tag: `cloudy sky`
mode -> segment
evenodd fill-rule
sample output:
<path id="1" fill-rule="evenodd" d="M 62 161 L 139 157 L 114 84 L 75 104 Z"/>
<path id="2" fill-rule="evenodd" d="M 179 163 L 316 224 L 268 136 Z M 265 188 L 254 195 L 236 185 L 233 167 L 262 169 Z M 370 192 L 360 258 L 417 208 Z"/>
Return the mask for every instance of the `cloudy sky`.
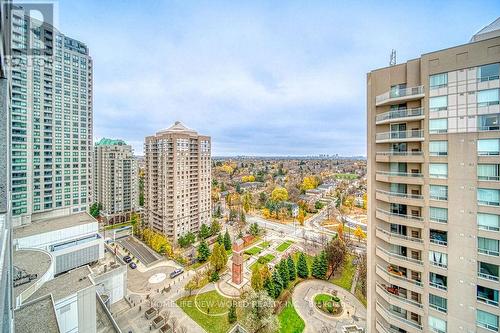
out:
<path id="1" fill-rule="evenodd" d="M 144 137 L 169 126 L 177 119 L 201 133 L 212 136 L 214 155 L 305 155 L 322 154 L 365 155 L 366 73 L 372 69 L 388 65 L 391 48 L 397 49 L 398 63 L 416 57 L 423 53 L 467 42 L 472 34 L 495 19 L 500 14 L 500 1 L 490 1 L 270 1 L 157 1 L 151 0 L 119 1 L 85 1 L 59 0 L 59 27 L 63 33 L 87 43 L 94 61 L 94 140 L 107 137 L 124 139 L 133 145 L 137 154 L 141 154 Z"/>

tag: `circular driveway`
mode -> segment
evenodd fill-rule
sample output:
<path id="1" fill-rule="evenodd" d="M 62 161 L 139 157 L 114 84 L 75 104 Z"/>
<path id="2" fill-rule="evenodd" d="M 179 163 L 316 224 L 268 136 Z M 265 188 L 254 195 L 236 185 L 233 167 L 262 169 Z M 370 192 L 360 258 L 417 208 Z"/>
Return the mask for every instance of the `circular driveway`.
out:
<path id="1" fill-rule="evenodd" d="M 177 267 L 164 265 L 149 269 L 143 273 L 137 269 L 133 270 L 129 268 L 127 273 L 128 275 L 127 282 L 129 290 L 134 293 L 143 294 L 151 292 L 152 290 L 161 289 L 169 285 L 172 281 L 169 277 L 170 273 Z"/>
<path id="2" fill-rule="evenodd" d="M 342 327 L 346 325 L 351 325 L 355 324 L 359 327 L 366 329 L 366 309 L 360 301 L 355 296 L 343 289 L 329 282 L 320 280 L 307 280 L 298 284 L 295 288 L 292 297 L 292 301 L 295 308 L 306 324 L 304 333 L 326 333 L 341 332 Z M 321 293 L 334 293 L 335 291 L 346 309 L 349 309 L 349 315 L 346 310 L 341 317 L 335 318 L 322 313 L 314 304 L 314 295 Z"/>

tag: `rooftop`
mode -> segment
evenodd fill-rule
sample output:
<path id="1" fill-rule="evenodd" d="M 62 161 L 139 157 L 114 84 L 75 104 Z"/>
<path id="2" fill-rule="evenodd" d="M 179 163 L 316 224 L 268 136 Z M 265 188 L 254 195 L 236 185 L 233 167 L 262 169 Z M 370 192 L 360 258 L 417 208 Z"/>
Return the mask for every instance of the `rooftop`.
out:
<path id="1" fill-rule="evenodd" d="M 44 275 L 48 270 L 50 266 L 52 260 L 49 254 L 43 251 L 29 250 L 16 250 L 13 254 L 14 276 L 14 280 L 16 277 L 16 271 L 20 274 L 35 274 L 37 275 L 36 279 L 32 280 L 28 283 L 22 284 L 16 287 L 14 285 L 14 293 L 15 297 L 19 296 L 22 292 L 32 285 Z"/>
<path id="2" fill-rule="evenodd" d="M 120 139 L 114 139 L 106 138 L 102 138 L 100 141 L 95 144 L 96 146 L 113 145 L 127 145 L 125 141 Z"/>
<path id="3" fill-rule="evenodd" d="M 488 25 L 483 28 L 475 34 L 471 38 L 470 42 L 475 42 L 491 38 L 498 37 L 500 36 L 500 17 Z"/>
<path id="4" fill-rule="evenodd" d="M 120 332 L 115 327 L 113 322 L 111 318 L 112 318 L 109 312 L 105 307 L 97 294 L 96 295 L 96 333 L 115 333 Z"/>
<path id="5" fill-rule="evenodd" d="M 77 292 L 93 285 L 93 284 L 89 277 L 91 272 L 88 266 L 84 266 L 61 275 L 47 282 L 40 287 L 28 300 L 32 300 L 46 295 L 51 294 L 55 302 L 59 300 L 67 297 Z"/>
<path id="6" fill-rule="evenodd" d="M 47 332 L 56 333 L 60 332 L 54 307 L 54 304 L 51 295 L 47 295 L 30 303 L 26 303 L 14 311 L 14 320 L 15 332 L 32 333 Z"/>
<path id="7" fill-rule="evenodd" d="M 176 121 L 173 125 L 168 128 L 164 130 L 159 131 L 157 134 L 171 134 L 178 133 L 191 134 L 196 135 L 197 133 L 196 131 L 187 127 L 179 121 Z"/>
<path id="8" fill-rule="evenodd" d="M 49 232 L 68 228 L 73 227 L 79 225 L 84 225 L 90 223 L 97 223 L 97 221 L 90 215 L 86 212 L 82 212 L 78 213 L 55 218 L 43 219 L 35 221 L 30 224 L 13 229 L 13 238 L 16 239 Z"/>

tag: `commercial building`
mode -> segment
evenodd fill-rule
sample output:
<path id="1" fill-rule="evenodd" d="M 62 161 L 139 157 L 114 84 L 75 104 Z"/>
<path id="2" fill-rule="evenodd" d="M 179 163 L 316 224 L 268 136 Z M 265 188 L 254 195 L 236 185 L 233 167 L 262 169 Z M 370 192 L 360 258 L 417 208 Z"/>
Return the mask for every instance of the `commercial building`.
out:
<path id="1" fill-rule="evenodd" d="M 47 22 L 42 22 L 25 15 L 21 7 L 15 7 L 11 16 L 11 60 L 14 65 L 10 67 L 11 111 L 11 192 L 13 225 L 21 225 L 30 223 L 34 213 L 40 218 L 48 218 L 77 212 L 86 211 L 91 200 L 92 166 L 92 118 L 93 114 L 92 97 L 92 60 L 86 45 L 61 33 Z"/>
<path id="2" fill-rule="evenodd" d="M 122 140 L 116 140 L 104 138 L 95 144 L 94 151 L 94 192 L 93 201 L 102 205 L 101 214 L 109 224 L 124 222 L 129 220 L 131 213 L 137 211 L 139 206 L 138 189 L 138 176 L 137 161 L 134 157 L 132 147 L 128 145 Z"/>
<path id="3" fill-rule="evenodd" d="M 174 241 L 179 237 L 189 232 L 197 232 L 202 224 L 209 224 L 211 215 L 211 146 L 210 137 L 200 135 L 193 130 L 189 129 L 179 122 L 175 122 L 172 126 L 165 130 L 159 131 L 155 135 L 146 137 L 144 146 L 145 162 L 145 205 L 144 218 L 152 229 L 165 235 Z"/>
<path id="4" fill-rule="evenodd" d="M 500 106 L 499 102 L 500 40 L 500 18 L 473 37 L 469 43 L 425 54 L 404 63 L 372 71 L 367 75 L 368 141 L 368 204 L 369 208 L 368 253 L 368 332 L 429 332 L 499 332 L 500 250 Z"/>

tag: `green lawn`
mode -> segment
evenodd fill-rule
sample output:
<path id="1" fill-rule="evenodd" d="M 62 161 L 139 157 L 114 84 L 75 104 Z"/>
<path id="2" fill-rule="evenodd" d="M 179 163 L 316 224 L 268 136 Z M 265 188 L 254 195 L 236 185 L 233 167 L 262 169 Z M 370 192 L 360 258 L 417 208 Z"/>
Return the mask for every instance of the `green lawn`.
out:
<path id="1" fill-rule="evenodd" d="M 344 179 L 351 180 L 359 178 L 357 174 L 347 173 L 338 173 L 333 176 L 337 179 Z"/>
<path id="2" fill-rule="evenodd" d="M 256 261 L 251 265 L 250 266 L 250 271 L 254 271 L 252 270 L 257 266 L 261 265 L 266 264 L 271 261 L 275 258 L 275 256 L 271 254 L 267 254 L 267 255 L 259 257 L 257 261 Z"/>
<path id="3" fill-rule="evenodd" d="M 356 268 L 353 264 L 354 255 L 349 255 L 345 265 L 339 268 L 336 273 L 330 281 L 335 284 L 349 291 L 351 290 L 351 288 Z"/>
<path id="4" fill-rule="evenodd" d="M 280 333 L 300 333 L 304 331 L 305 325 L 304 321 L 298 314 L 293 306 L 292 302 L 288 302 L 287 304 L 279 314 L 278 317 L 280 324 Z"/>
<path id="5" fill-rule="evenodd" d="M 209 333 L 226 333 L 232 325 L 230 325 L 227 319 L 227 315 L 212 316 L 216 314 L 222 314 L 227 312 L 231 303 L 231 300 L 222 296 L 216 291 L 212 291 L 200 294 L 195 299 L 194 295 L 178 299 L 176 303 L 185 313 L 195 321 Z M 195 301 L 197 303 L 199 308 L 206 313 L 204 313 L 199 311 L 195 304 Z M 209 311 L 210 315 L 205 314 Z"/>
<path id="6" fill-rule="evenodd" d="M 283 252 L 289 248 L 293 242 L 294 241 L 288 240 L 286 241 L 285 241 L 279 245 L 276 249 L 278 252 Z"/>
<path id="7" fill-rule="evenodd" d="M 270 246 L 270 241 L 266 241 L 262 242 L 259 244 L 257 245 L 261 248 L 264 249 Z"/>
<path id="8" fill-rule="evenodd" d="M 257 246 L 251 248 L 247 250 L 246 249 L 244 253 L 251 255 L 254 255 L 259 254 L 262 250 L 263 249 Z"/>

